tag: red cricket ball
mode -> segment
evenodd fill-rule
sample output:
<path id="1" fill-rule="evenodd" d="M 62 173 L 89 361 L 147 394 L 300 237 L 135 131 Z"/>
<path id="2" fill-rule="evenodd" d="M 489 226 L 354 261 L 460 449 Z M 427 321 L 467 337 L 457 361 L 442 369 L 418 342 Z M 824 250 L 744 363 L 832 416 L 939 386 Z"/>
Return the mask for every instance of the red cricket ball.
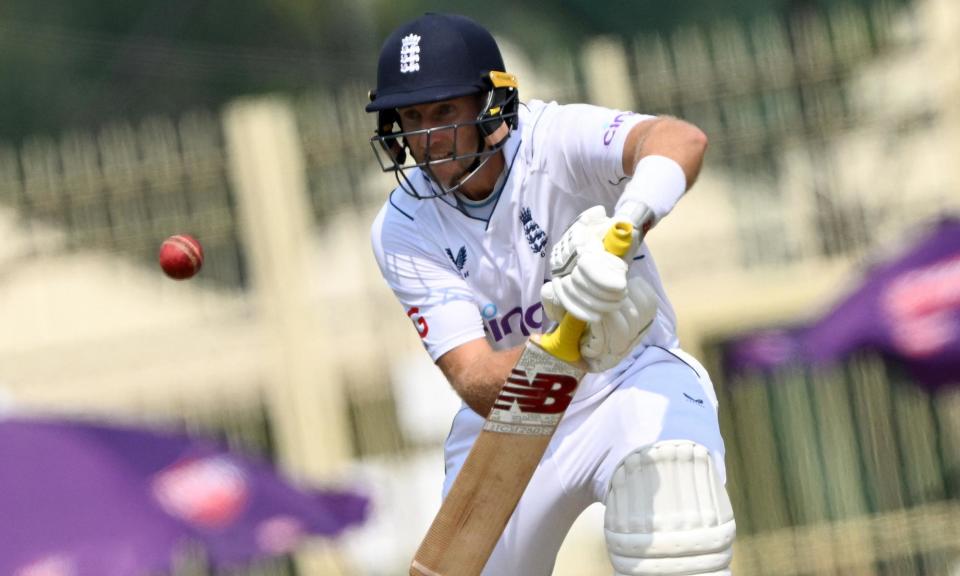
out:
<path id="1" fill-rule="evenodd" d="M 178 234 L 169 237 L 162 243 L 159 254 L 159 262 L 166 275 L 177 280 L 187 279 L 195 275 L 201 268 L 203 261 L 203 249 L 199 242 L 190 235 Z"/>

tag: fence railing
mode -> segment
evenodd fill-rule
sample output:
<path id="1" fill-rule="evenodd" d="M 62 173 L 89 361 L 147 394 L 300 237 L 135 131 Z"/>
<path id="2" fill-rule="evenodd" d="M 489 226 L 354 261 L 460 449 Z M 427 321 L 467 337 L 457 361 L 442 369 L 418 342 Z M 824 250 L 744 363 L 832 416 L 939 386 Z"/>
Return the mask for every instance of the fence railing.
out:
<path id="1" fill-rule="evenodd" d="M 933 393 L 921 390 L 875 356 L 861 355 L 843 365 L 816 370 L 796 365 L 771 375 L 749 374 L 729 375 L 721 380 L 722 426 L 728 450 L 729 487 L 737 512 L 740 574 L 804 574 L 852 570 L 856 573 L 884 573 L 885 567 L 896 565 L 898 574 L 947 574 L 960 555 L 960 420 L 960 390 L 948 389 Z"/>

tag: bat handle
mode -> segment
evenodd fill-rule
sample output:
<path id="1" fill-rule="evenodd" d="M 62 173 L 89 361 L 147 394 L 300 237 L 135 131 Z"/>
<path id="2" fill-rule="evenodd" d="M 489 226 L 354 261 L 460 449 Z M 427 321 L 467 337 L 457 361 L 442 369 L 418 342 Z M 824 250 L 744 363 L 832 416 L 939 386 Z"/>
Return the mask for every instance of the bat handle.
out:
<path id="1" fill-rule="evenodd" d="M 556 330 L 543 336 L 539 341 L 539 345 L 550 354 L 559 359 L 572 364 L 577 362 L 581 359 L 579 341 L 586 327 L 586 322 L 566 313 Z M 634 226 L 627 222 L 619 221 L 614 224 L 605 235 L 603 241 L 604 248 L 610 253 L 621 257 L 627 254 L 631 244 Z"/>

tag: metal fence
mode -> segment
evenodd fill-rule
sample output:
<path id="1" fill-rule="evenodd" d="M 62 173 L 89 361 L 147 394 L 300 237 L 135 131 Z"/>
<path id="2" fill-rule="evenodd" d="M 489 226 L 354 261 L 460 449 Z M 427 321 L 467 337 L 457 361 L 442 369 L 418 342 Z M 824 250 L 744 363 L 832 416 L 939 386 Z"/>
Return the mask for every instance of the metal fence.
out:
<path id="1" fill-rule="evenodd" d="M 933 394 L 919 388 L 877 357 L 863 354 L 843 365 L 818 369 L 796 366 L 771 374 L 730 375 L 723 379 L 719 392 L 723 406 L 722 425 L 728 449 L 729 489 L 737 504 L 739 573 L 756 574 L 947 574 L 957 563 L 960 539 L 960 391 L 951 388 Z"/>

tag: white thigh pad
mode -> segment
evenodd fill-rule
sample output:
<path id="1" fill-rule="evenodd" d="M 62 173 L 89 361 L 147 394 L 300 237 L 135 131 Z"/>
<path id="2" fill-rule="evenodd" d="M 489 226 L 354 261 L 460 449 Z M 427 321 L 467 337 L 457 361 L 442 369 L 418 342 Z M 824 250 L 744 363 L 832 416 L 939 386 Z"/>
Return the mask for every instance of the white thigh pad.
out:
<path id="1" fill-rule="evenodd" d="M 617 576 L 678 575 L 728 575 L 736 529 L 730 500 L 707 449 L 695 442 L 683 440 L 660 441 L 631 453 L 616 468 L 605 502 L 605 533 L 608 550 Z"/>

